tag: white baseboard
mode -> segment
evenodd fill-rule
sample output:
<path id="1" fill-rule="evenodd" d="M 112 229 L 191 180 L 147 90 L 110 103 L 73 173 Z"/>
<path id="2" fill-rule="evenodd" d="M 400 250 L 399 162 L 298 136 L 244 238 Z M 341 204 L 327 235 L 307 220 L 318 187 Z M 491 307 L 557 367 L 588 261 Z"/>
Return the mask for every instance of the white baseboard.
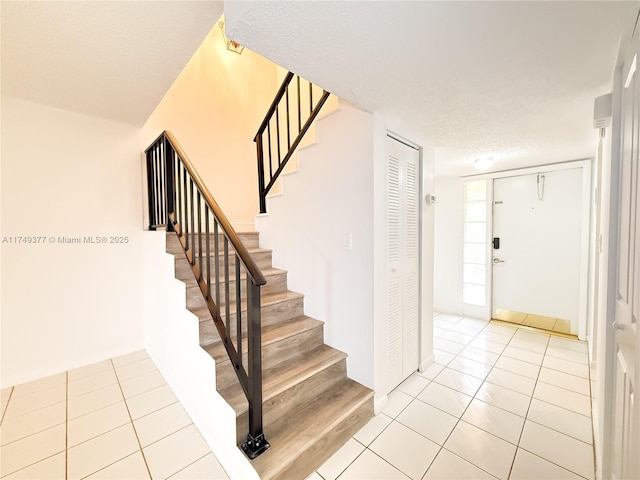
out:
<path id="1" fill-rule="evenodd" d="M 434 363 L 435 363 L 435 358 L 433 354 L 432 354 L 423 361 L 419 366 L 418 371 L 420 372 L 424 372 L 428 367 Z"/>
<path id="2" fill-rule="evenodd" d="M 378 399 L 374 399 L 374 415 L 376 415 L 380 413 L 388 404 L 388 395 L 386 395 Z"/>

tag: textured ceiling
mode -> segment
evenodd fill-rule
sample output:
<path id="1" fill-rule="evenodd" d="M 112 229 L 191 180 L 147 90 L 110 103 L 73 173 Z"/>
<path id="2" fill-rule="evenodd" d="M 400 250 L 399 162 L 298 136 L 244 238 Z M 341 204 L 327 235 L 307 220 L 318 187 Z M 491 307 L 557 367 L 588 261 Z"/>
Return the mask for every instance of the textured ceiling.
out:
<path id="1" fill-rule="evenodd" d="M 596 137 L 593 127 L 593 98 L 608 92 L 622 34 L 630 35 L 640 2 L 593 1 L 501 2 L 347 1 L 279 2 L 225 2 L 226 26 L 230 36 L 266 57 L 306 77 L 361 108 L 386 115 L 393 129 L 415 140 L 432 142 L 438 149 L 436 172 L 441 175 L 477 173 L 470 166 L 478 156 L 493 155 L 497 170 L 594 156 Z"/>
<path id="2" fill-rule="evenodd" d="M 220 1 L 13 1 L 1 0 L 0 5 L 1 27 L 1 82 L 2 94 L 139 126 L 147 119 L 222 13 L 223 5 Z"/>

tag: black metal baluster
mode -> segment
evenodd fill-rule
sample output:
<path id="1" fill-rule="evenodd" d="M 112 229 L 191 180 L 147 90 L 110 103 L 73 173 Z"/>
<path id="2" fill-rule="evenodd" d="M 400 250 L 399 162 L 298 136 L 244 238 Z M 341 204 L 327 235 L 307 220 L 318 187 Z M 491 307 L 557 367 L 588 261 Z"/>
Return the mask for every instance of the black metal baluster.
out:
<path id="1" fill-rule="evenodd" d="M 258 163 L 258 173 L 259 193 L 260 213 L 266 213 L 266 195 L 265 188 L 263 148 L 263 135 L 259 134 L 256 138 L 257 155 Z"/>
<path id="2" fill-rule="evenodd" d="M 309 82 L 309 98 L 310 116 L 313 112 L 313 86 L 311 82 Z"/>
<path id="3" fill-rule="evenodd" d="M 230 323 L 230 301 L 229 268 L 229 257 L 228 240 L 225 234 L 223 241 L 224 274 L 225 312 L 226 316 L 227 330 L 227 335 L 231 336 Z"/>
<path id="4" fill-rule="evenodd" d="M 210 251 L 210 232 L 209 217 L 210 213 L 208 205 L 205 202 L 205 223 L 206 245 L 206 271 L 207 293 L 207 299 L 211 299 L 211 275 L 210 266 L 211 262 Z"/>
<path id="5" fill-rule="evenodd" d="M 267 129 L 268 147 L 269 160 L 269 164 L 270 180 L 273 176 L 272 165 L 272 153 L 271 144 L 270 125 L 270 121 L 267 125 Z"/>
<path id="6" fill-rule="evenodd" d="M 214 216 L 214 251 L 215 261 L 214 265 L 215 275 L 215 303 L 219 313 L 220 310 L 220 274 L 219 269 L 220 265 L 219 252 L 219 234 L 218 221 Z M 227 330 L 228 332 L 228 325 Z"/>
<path id="7" fill-rule="evenodd" d="M 276 125 L 277 145 L 277 149 L 278 167 L 280 166 L 281 162 L 280 140 L 280 136 L 279 115 L 279 106 L 278 106 L 275 111 L 276 115 Z"/>
<path id="8" fill-rule="evenodd" d="M 195 236 L 194 211 L 194 185 L 193 178 L 190 177 L 190 223 L 191 221 L 190 230 L 190 235 L 192 236 L 192 240 L 190 243 L 192 252 L 191 257 L 191 264 L 194 265 L 195 263 L 195 239 L 194 234 Z"/>
<path id="9" fill-rule="evenodd" d="M 287 132 L 287 150 L 290 150 L 291 146 L 290 135 L 290 116 L 289 95 L 289 85 L 288 83 L 285 91 L 286 97 L 286 110 Z"/>
<path id="10" fill-rule="evenodd" d="M 146 155 L 147 177 L 148 206 L 149 222 L 149 230 L 156 230 L 156 223 L 154 217 L 154 210 L 155 196 L 153 190 L 153 174 L 152 170 L 153 168 L 151 160 L 151 151 L 147 150 Z"/>
<path id="11" fill-rule="evenodd" d="M 156 195 L 156 203 L 155 207 L 156 211 L 156 219 L 157 225 L 161 225 L 161 212 L 160 207 L 162 200 L 162 195 L 160 187 L 159 170 L 159 160 L 158 145 L 154 150 L 154 175 Z"/>
<path id="12" fill-rule="evenodd" d="M 184 211 L 184 216 L 183 220 L 184 222 L 183 226 L 182 231 L 185 236 L 185 250 L 189 249 L 188 223 L 188 210 L 189 206 L 188 203 L 187 174 L 186 165 L 183 169 L 183 175 Z"/>
<path id="13" fill-rule="evenodd" d="M 203 268 L 202 231 L 201 206 L 201 194 L 198 188 L 197 193 L 197 198 L 198 220 L 198 246 L 199 268 L 199 276 L 198 281 L 202 281 L 203 277 Z"/>
<path id="14" fill-rule="evenodd" d="M 244 364 L 243 363 L 242 335 L 241 290 L 240 267 L 240 259 L 236 253 L 235 256 L 235 272 L 236 304 L 236 317 L 237 339 L 237 350 L 239 358 L 240 365 Z"/>
<path id="15" fill-rule="evenodd" d="M 300 77 L 296 75 L 297 83 L 297 92 L 298 114 L 298 130 L 300 134 L 302 128 L 301 115 L 301 94 L 300 81 Z"/>

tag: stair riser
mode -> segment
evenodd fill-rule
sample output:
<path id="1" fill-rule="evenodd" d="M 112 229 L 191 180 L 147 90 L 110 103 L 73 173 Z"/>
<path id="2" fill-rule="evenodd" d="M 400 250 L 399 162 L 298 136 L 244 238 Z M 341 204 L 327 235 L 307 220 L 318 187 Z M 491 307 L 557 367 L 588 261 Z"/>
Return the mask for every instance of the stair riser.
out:
<path id="1" fill-rule="evenodd" d="M 263 402 L 263 419 L 265 426 L 268 426 L 300 405 L 311 402 L 321 392 L 337 384 L 346 377 L 346 360 L 345 358 L 299 383 L 288 388 L 277 395 Z M 244 439 L 248 430 L 248 416 L 246 411 L 237 417 L 237 424 L 238 442 L 242 442 Z M 265 427 L 265 435 L 268 435 L 268 427 Z"/>
<path id="2" fill-rule="evenodd" d="M 268 480 L 290 480 L 294 478 L 304 479 L 310 475 L 321 465 L 335 453 L 339 447 L 345 443 L 365 425 L 373 416 L 373 401 L 370 400 L 362 404 L 335 428 L 316 440 L 311 448 L 307 449 L 286 467 Z"/>
<path id="3" fill-rule="evenodd" d="M 266 369 L 281 362 L 289 360 L 295 356 L 311 350 L 323 344 L 323 328 L 320 324 L 319 326 L 282 339 L 278 341 L 263 345 L 262 354 L 262 359 L 263 369 Z M 222 344 L 219 344 L 220 348 L 217 348 L 213 357 L 216 361 L 217 365 L 217 370 L 220 374 L 220 380 L 216 387 L 220 390 L 228 386 L 228 380 L 236 381 L 236 377 L 230 364 L 225 363 L 228 359 L 228 355 Z M 248 365 L 247 345 L 243 342 L 243 365 Z M 229 372 L 224 373 L 223 368 L 229 368 Z"/>
<path id="4" fill-rule="evenodd" d="M 274 293 L 282 292 L 287 290 L 287 277 L 286 272 L 266 276 L 267 284 L 261 287 L 261 295 L 266 295 Z M 187 299 L 191 298 L 194 302 L 197 295 L 203 296 L 200 290 L 195 284 L 195 280 L 191 282 L 191 286 L 187 288 Z M 229 282 L 229 297 L 232 303 L 236 301 L 236 283 L 234 279 Z M 226 305 L 226 282 L 220 282 L 220 305 Z M 246 299 L 247 296 L 246 291 L 247 290 L 246 279 L 240 279 L 241 289 L 241 298 Z M 212 294 L 215 298 L 215 283 L 211 285 Z M 190 304 L 188 299 L 188 307 L 196 305 L 194 303 Z M 202 306 L 204 303 L 197 303 L 197 306 Z"/>
<path id="5" fill-rule="evenodd" d="M 303 315 L 303 297 L 297 297 L 292 299 L 276 303 L 262 307 L 262 325 L 270 325 L 279 321 L 297 317 Z M 207 345 L 220 340 L 216 329 L 211 319 L 200 322 L 200 345 Z M 230 314 L 231 331 L 231 335 L 236 335 L 236 316 L 234 311 Z M 243 319 L 246 319 L 246 311 L 242 312 Z M 201 303 L 204 304 L 203 298 Z"/>
<path id="6" fill-rule="evenodd" d="M 184 255 L 179 255 L 183 252 L 178 252 L 173 254 L 176 256 L 175 267 L 176 278 L 183 280 L 188 280 L 194 277 L 193 272 L 189 264 Z M 258 251 L 251 254 L 258 267 L 263 270 L 272 268 L 272 251 Z M 235 276 L 235 256 L 230 256 L 229 261 L 229 276 Z M 221 255 L 219 259 L 219 276 L 224 277 L 224 260 Z M 212 278 L 215 278 L 215 259 L 211 255 L 210 272 Z M 203 257 L 203 270 L 206 274 L 206 265 Z M 199 265 L 199 259 L 196 257 L 196 265 Z M 244 267 L 241 268 L 244 274 Z"/>
<path id="7" fill-rule="evenodd" d="M 259 234 L 255 232 L 243 232 L 238 234 L 240 240 L 247 249 L 252 248 L 259 248 Z M 168 234 L 167 245 L 167 252 L 173 254 L 182 252 L 182 248 L 178 239 L 175 233 Z M 213 251 L 215 239 L 215 235 L 210 233 L 210 250 Z M 219 233 L 219 247 L 221 251 L 224 246 L 223 239 L 223 235 Z M 189 236 L 189 244 L 191 247 L 194 237 L 196 242 L 196 246 L 198 246 L 198 236 Z M 202 235 L 202 247 L 204 251 L 206 248 L 206 236 Z M 233 250 L 230 242 L 229 244 L 229 250 Z"/>

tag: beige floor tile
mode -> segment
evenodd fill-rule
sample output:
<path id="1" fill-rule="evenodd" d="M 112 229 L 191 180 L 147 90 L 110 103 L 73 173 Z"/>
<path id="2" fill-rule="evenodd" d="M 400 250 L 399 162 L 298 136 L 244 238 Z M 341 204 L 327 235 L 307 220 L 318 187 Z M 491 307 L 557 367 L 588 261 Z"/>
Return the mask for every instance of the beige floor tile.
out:
<path id="1" fill-rule="evenodd" d="M 388 403 L 386 407 L 382 410 L 382 413 L 394 419 L 409 403 L 413 400 L 413 397 L 399 390 L 395 390 L 389 394 L 388 399 Z"/>
<path id="2" fill-rule="evenodd" d="M 514 346 L 510 344 L 505 349 L 502 354 L 504 357 L 508 357 L 512 358 L 529 363 L 537 365 L 541 365 L 543 360 L 544 356 L 543 354 L 524 349 Z"/>
<path id="3" fill-rule="evenodd" d="M 165 437 L 157 442 L 143 449 L 144 455 L 153 478 L 166 478 L 182 470 L 210 452 L 209 448 L 194 425 L 191 425 L 169 436 Z"/>
<path id="4" fill-rule="evenodd" d="M 440 446 L 412 430 L 397 422 L 392 422 L 386 430 L 370 445 L 369 449 L 414 480 L 420 480 L 426 472 L 439 450 Z"/>
<path id="5" fill-rule="evenodd" d="M 560 358 L 549 356 L 545 356 L 543 363 L 543 367 L 549 368 L 573 375 L 579 376 L 586 379 L 589 379 L 589 369 L 587 365 L 583 365 L 572 361 L 565 360 Z"/>
<path id="6" fill-rule="evenodd" d="M 527 420 L 519 447 L 590 480 L 594 479 L 593 446 L 533 422 Z"/>
<path id="7" fill-rule="evenodd" d="M 111 360 L 105 360 L 95 363 L 91 364 L 72 370 L 68 371 L 68 380 L 71 381 L 77 380 L 84 377 L 90 376 L 109 370 L 113 370 L 113 365 Z"/>
<path id="8" fill-rule="evenodd" d="M 535 388 L 536 381 L 535 379 L 519 375 L 519 374 L 498 368 L 494 368 L 489 374 L 486 379 L 486 382 L 494 384 L 517 392 L 526 395 L 531 396 Z"/>
<path id="9" fill-rule="evenodd" d="M 66 372 L 61 372 L 61 373 L 43 378 L 30 382 L 18 385 L 15 386 L 12 395 L 12 399 L 13 399 L 61 385 L 66 383 Z"/>
<path id="10" fill-rule="evenodd" d="M 7 407 L 5 414 L 4 421 L 22 415 L 65 401 L 66 397 L 66 385 L 62 384 L 39 391 L 34 392 L 17 398 L 12 398 Z"/>
<path id="11" fill-rule="evenodd" d="M 336 480 L 360 454 L 364 451 L 365 447 L 354 439 L 349 439 L 341 448 L 317 469 L 318 472 L 324 480 Z"/>
<path id="12" fill-rule="evenodd" d="M 404 480 L 409 478 L 393 466 L 371 451 L 367 449 L 354 461 L 340 477 L 340 480 Z"/>
<path id="13" fill-rule="evenodd" d="M 492 480 L 496 478 L 483 470 L 445 449 L 442 449 L 430 467 L 423 480 Z"/>
<path id="14" fill-rule="evenodd" d="M 134 420 L 134 424 L 141 446 L 145 447 L 191 424 L 191 420 L 180 403 L 175 403 L 171 405 L 140 418 Z"/>
<path id="15" fill-rule="evenodd" d="M 96 472 L 85 478 L 96 480 L 115 480 L 119 479 L 142 480 L 151 479 L 141 452 L 138 451 Z M 208 478 L 204 476 L 200 479 Z"/>
<path id="16" fill-rule="evenodd" d="M 418 372 L 419 375 L 426 379 L 431 380 L 441 372 L 444 367 L 443 366 L 436 363 L 433 363 L 427 367 L 424 371 L 420 372 Z"/>
<path id="17" fill-rule="evenodd" d="M 0 476 L 4 476 L 22 469 L 65 450 L 65 425 L 59 425 L 3 446 L 0 450 Z"/>
<path id="18" fill-rule="evenodd" d="M 590 383 L 588 379 L 543 367 L 540 372 L 538 381 L 551 384 L 560 387 L 585 395 L 590 395 Z"/>
<path id="19" fill-rule="evenodd" d="M 470 396 L 474 396 L 478 389 L 482 383 L 482 379 L 469 375 L 447 367 L 432 381 L 440 384 Z"/>
<path id="20" fill-rule="evenodd" d="M 529 411 L 527 415 L 527 419 L 547 427 L 565 434 L 589 444 L 593 444 L 593 434 L 591 418 L 534 398 L 531 403 Z"/>
<path id="21" fill-rule="evenodd" d="M 130 363 L 117 367 L 116 366 L 116 371 L 119 381 L 122 382 L 126 380 L 141 376 L 147 373 L 157 371 L 157 369 L 155 365 L 151 359 L 147 358 L 148 359 L 143 359 L 136 362 Z"/>
<path id="22" fill-rule="evenodd" d="M 206 478 L 208 480 L 228 480 L 228 476 L 214 455 L 210 453 L 177 473 L 170 478 L 178 480 L 201 480 Z"/>
<path id="23" fill-rule="evenodd" d="M 584 365 L 588 365 L 589 361 L 587 352 L 578 352 L 563 348 L 553 346 L 549 346 L 546 353 L 547 355 L 578 363 Z"/>
<path id="24" fill-rule="evenodd" d="M 587 343 L 582 341 L 572 339 L 562 338 L 553 336 L 550 338 L 549 345 L 551 346 L 565 348 L 573 351 L 587 353 L 588 351 L 588 347 Z"/>
<path id="25" fill-rule="evenodd" d="M 531 397 L 497 385 L 485 382 L 478 391 L 476 398 L 490 404 L 503 409 L 520 416 L 525 417 L 530 403 Z"/>
<path id="26" fill-rule="evenodd" d="M 140 350 L 132 353 L 113 358 L 112 361 L 115 368 L 119 367 L 127 364 L 132 363 L 149 358 L 149 356 L 146 350 Z"/>
<path id="27" fill-rule="evenodd" d="M 68 449 L 68 475 L 70 479 L 76 479 L 83 478 L 117 462 L 139 450 L 139 445 L 133 428 L 130 423 L 123 426 Z"/>
<path id="28" fill-rule="evenodd" d="M 590 396 L 584 395 L 562 388 L 541 382 L 537 382 L 533 397 L 546 402 L 575 412 L 582 415 L 589 417 L 591 416 L 591 401 Z"/>
<path id="29" fill-rule="evenodd" d="M 118 402 L 103 408 L 73 419 L 68 422 L 68 444 L 69 448 L 101 435 L 131 422 L 124 400 Z"/>
<path id="30" fill-rule="evenodd" d="M 59 480 L 65 478 L 66 458 L 65 453 L 62 452 L 38 462 L 5 477 L 2 479 L 23 480 Z"/>
<path id="31" fill-rule="evenodd" d="M 396 388 L 399 390 L 413 397 L 417 396 L 428 384 L 430 381 L 416 373 L 414 373 L 401 384 Z"/>
<path id="32" fill-rule="evenodd" d="M 357 441 L 366 446 L 368 446 L 392 421 L 392 419 L 383 413 L 379 413 L 379 414 L 370 419 L 368 423 L 359 430 L 354 436 Z"/>
<path id="33" fill-rule="evenodd" d="M 495 364 L 495 367 L 534 379 L 538 377 L 540 366 L 535 364 L 509 357 L 501 356 Z"/>
<path id="34" fill-rule="evenodd" d="M 498 407 L 486 403 L 478 399 L 474 399 L 465 412 L 461 419 L 481 429 L 513 444 L 517 445 L 524 425 L 525 419 L 515 414 Z"/>
<path id="35" fill-rule="evenodd" d="M 42 431 L 60 424 L 64 424 L 66 420 L 66 405 L 64 401 L 23 415 L 5 420 L 0 428 L 0 445 L 4 445 Z"/>
<path id="36" fill-rule="evenodd" d="M 458 421 L 458 418 L 419 400 L 414 400 L 397 418 L 396 420 L 411 429 L 415 431 L 439 445 L 443 445 L 449 435 Z"/>
<path id="37" fill-rule="evenodd" d="M 540 354 L 544 354 L 546 352 L 547 344 L 546 342 L 532 341 L 525 338 L 521 338 L 517 337 L 519 338 L 514 338 L 509 342 L 509 346 L 514 347 L 533 352 Z"/>
<path id="38" fill-rule="evenodd" d="M 1 390 L 0 391 L 0 402 L 4 403 L 7 402 L 12 395 L 14 387 L 8 387 Z"/>
<path id="39" fill-rule="evenodd" d="M 447 368 L 449 368 L 474 377 L 484 380 L 493 367 L 484 363 L 458 356 L 450 362 Z"/>
<path id="40" fill-rule="evenodd" d="M 86 394 L 117 383 L 117 378 L 113 369 L 110 369 L 92 375 L 69 381 L 68 388 L 68 394 L 69 398 Z"/>
<path id="41" fill-rule="evenodd" d="M 165 384 L 159 387 L 129 398 L 126 401 L 132 418 L 136 419 L 172 404 L 178 401 L 168 385 Z"/>
<path id="42" fill-rule="evenodd" d="M 68 418 L 73 419 L 101 409 L 119 402 L 123 400 L 122 393 L 118 384 L 114 384 L 103 388 L 77 397 L 70 398 L 68 402 Z"/>
<path id="43" fill-rule="evenodd" d="M 432 381 L 417 398 L 420 400 L 448 413 L 456 417 L 460 417 L 468 405 L 471 401 L 472 397 Z"/>
<path id="44" fill-rule="evenodd" d="M 482 430 L 468 423 L 461 421 L 454 430 L 445 445 L 446 449 L 452 452 L 476 466 L 488 472 L 497 478 L 507 480 L 516 450 L 516 446 L 508 442 Z"/>
<path id="45" fill-rule="evenodd" d="M 522 449 L 518 449 L 510 478 L 512 480 L 581 480 L 582 478 L 575 474 Z"/>
<path id="46" fill-rule="evenodd" d="M 119 382 L 125 397 L 128 399 L 132 397 L 156 388 L 166 384 L 166 383 L 159 371 L 155 370 L 144 374 L 143 375 Z"/>

